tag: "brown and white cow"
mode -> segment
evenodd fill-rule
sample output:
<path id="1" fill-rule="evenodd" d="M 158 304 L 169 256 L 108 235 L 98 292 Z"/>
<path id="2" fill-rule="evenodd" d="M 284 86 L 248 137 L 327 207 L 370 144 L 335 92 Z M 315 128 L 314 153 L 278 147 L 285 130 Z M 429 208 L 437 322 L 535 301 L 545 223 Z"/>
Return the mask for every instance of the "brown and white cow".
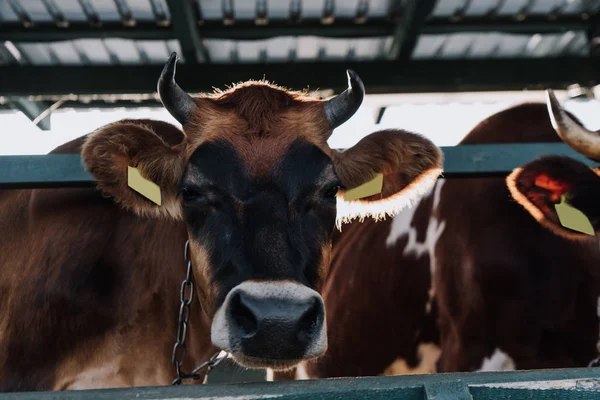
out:
<path id="1" fill-rule="evenodd" d="M 302 363 L 295 373 L 275 373 L 275 379 L 305 378 L 489 370 L 584 367 L 597 356 L 598 328 L 597 308 L 600 285 L 598 266 L 600 255 L 597 239 L 569 231 L 558 224 L 552 205 L 564 193 L 569 193 L 571 204 L 587 214 L 595 228 L 599 228 L 600 177 L 585 165 L 569 158 L 549 156 L 528 164 L 514 172 L 508 182 L 518 203 L 513 201 L 504 178 L 438 179 L 434 189 L 417 204 L 404 210 L 393 218 L 378 222 L 352 223 L 334 240 L 332 264 L 322 292 L 328 315 L 329 349 L 317 362 Z M 495 114 L 480 123 L 462 140 L 461 144 L 551 142 L 565 141 L 588 157 L 600 158 L 600 135 L 585 130 L 567 116 L 554 100 L 553 116 L 560 138 L 553 128 L 545 104 L 522 104 Z M 549 230 L 537 223 L 519 203 L 526 205 L 526 209 Z M 534 179 L 544 173 L 545 179 Z"/>
<path id="2" fill-rule="evenodd" d="M 245 82 L 223 92 L 192 98 L 174 82 L 176 54 L 172 55 L 163 70 L 157 86 L 163 106 L 182 124 L 183 131 L 168 123 L 148 120 L 124 120 L 101 127 L 93 133 L 57 148 L 53 153 L 81 153 L 84 164 L 97 181 L 97 189 L 0 190 L 0 391 L 56 390 L 170 384 L 176 376 L 171 357 L 178 324 L 181 282 L 185 276 L 184 245 L 189 238 L 195 291 L 187 332 L 186 357 L 182 369 L 188 372 L 220 348 L 229 352 L 237 363 L 250 368 L 288 368 L 303 360 L 318 358 L 327 348 L 326 318 L 320 291 L 329 266 L 331 241 L 336 222 L 394 213 L 429 190 L 441 172 L 441 151 L 428 140 L 414 133 L 392 130 L 373 133 L 345 152 L 332 151 L 326 143 L 334 128 L 346 121 L 359 108 L 365 91 L 356 73 L 348 72 L 349 88 L 337 97 L 325 101 L 264 82 Z M 128 167 L 137 168 L 141 175 L 161 188 L 160 206 L 128 186 Z M 371 180 L 378 172 L 384 175 L 382 193 L 358 200 L 344 201 L 344 192 Z"/>

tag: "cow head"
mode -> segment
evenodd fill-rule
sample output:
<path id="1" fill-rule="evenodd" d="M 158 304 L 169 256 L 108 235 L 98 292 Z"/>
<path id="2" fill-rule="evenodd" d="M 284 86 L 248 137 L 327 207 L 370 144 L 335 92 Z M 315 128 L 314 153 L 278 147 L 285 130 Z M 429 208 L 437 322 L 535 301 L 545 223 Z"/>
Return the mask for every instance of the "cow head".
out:
<path id="1" fill-rule="evenodd" d="M 583 163 L 569 157 L 552 155 L 542 157 L 521 167 L 514 170 L 507 178 L 507 183 L 512 196 L 518 202 L 537 220 L 543 225 L 559 235 L 572 239 L 588 239 L 590 235 L 572 230 L 561 225 L 559 218 L 555 209 L 555 204 L 560 203 L 562 198 L 566 198 L 569 204 L 585 214 L 596 232 L 600 229 L 600 178 L 598 169 L 592 169 Z M 579 153 L 595 161 L 600 161 L 600 135 L 596 132 L 588 130 L 577 123 L 563 110 L 552 91 L 547 90 L 547 104 L 552 124 L 555 130 L 564 142 Z"/>
<path id="2" fill-rule="evenodd" d="M 390 215 L 429 190 L 441 172 L 441 151 L 422 136 L 402 131 L 383 131 L 369 135 L 347 151 L 334 151 L 326 145 L 332 130 L 350 118 L 360 106 L 364 95 L 363 83 L 355 73 L 348 71 L 349 88 L 329 101 L 313 98 L 304 93 L 290 91 L 263 81 L 242 83 L 225 91 L 193 98 L 181 89 L 174 80 L 176 57 L 174 53 L 165 66 L 158 82 L 158 90 L 163 105 L 183 126 L 180 140 L 138 122 L 123 121 L 103 127 L 90 135 L 83 148 L 83 158 L 88 170 L 96 177 L 99 186 L 120 204 L 142 216 L 182 220 L 187 226 L 195 278 L 204 315 L 210 325 L 213 345 L 230 352 L 237 363 L 249 367 L 282 369 L 322 355 L 327 347 L 325 311 L 319 292 L 329 264 L 331 237 L 337 221 Z M 157 184 L 162 190 L 162 205 L 158 206 L 127 186 L 127 166 L 136 167 L 145 178 Z M 371 180 L 378 173 L 384 174 L 383 192 L 358 200 L 344 201 L 344 191 Z"/>

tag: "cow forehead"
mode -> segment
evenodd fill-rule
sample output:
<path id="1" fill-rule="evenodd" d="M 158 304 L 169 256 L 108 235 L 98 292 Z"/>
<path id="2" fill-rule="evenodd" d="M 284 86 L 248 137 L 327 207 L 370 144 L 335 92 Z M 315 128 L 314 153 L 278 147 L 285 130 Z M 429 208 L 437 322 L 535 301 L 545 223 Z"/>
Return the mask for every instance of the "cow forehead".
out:
<path id="1" fill-rule="evenodd" d="M 277 156 L 272 155 L 273 149 L 269 148 L 269 141 L 248 142 L 240 151 L 240 146 L 225 139 L 220 139 L 203 143 L 195 150 L 190 159 L 183 184 L 208 185 L 214 185 L 241 199 L 253 196 L 262 188 L 276 188 L 292 195 L 299 195 L 308 187 L 323 185 L 336 179 L 331 159 L 321 148 L 302 138 L 298 138 L 285 146 L 282 146 Z"/>

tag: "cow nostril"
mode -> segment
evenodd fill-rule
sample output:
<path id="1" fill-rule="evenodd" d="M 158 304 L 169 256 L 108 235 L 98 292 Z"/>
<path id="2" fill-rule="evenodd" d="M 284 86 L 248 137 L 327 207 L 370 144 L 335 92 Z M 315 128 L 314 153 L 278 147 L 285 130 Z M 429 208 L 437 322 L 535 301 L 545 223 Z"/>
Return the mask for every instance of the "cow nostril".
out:
<path id="1" fill-rule="evenodd" d="M 320 325 L 322 322 L 322 308 L 320 302 L 316 298 L 311 300 L 311 305 L 304 313 L 300 318 L 297 327 L 297 336 L 300 341 L 304 343 L 310 342 L 320 327 Z"/>
<path id="2" fill-rule="evenodd" d="M 231 299 L 231 314 L 243 338 L 249 338 L 255 335 L 258 329 L 258 322 L 252 310 L 245 304 L 241 293 L 236 293 L 238 294 Z"/>

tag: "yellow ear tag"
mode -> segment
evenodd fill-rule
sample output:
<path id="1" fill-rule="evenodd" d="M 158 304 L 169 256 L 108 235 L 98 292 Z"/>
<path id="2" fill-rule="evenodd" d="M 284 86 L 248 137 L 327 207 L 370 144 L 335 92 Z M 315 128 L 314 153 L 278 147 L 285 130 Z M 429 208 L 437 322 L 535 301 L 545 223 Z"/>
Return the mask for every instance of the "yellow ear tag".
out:
<path id="1" fill-rule="evenodd" d="M 383 174 L 377 173 L 374 179 L 359 186 L 349 190 L 344 193 L 344 200 L 348 201 L 355 200 L 381 193 L 383 184 Z"/>
<path id="2" fill-rule="evenodd" d="M 133 167 L 128 166 L 128 186 L 139 193 L 155 203 L 160 206 L 161 204 L 161 194 L 160 187 L 153 182 L 141 176 L 141 175 L 138 169 Z"/>
<path id="3" fill-rule="evenodd" d="M 595 236 L 595 232 L 591 223 L 585 214 L 567 203 L 565 195 L 561 195 L 561 203 L 554 205 L 561 224 L 566 228 L 593 236 Z"/>

